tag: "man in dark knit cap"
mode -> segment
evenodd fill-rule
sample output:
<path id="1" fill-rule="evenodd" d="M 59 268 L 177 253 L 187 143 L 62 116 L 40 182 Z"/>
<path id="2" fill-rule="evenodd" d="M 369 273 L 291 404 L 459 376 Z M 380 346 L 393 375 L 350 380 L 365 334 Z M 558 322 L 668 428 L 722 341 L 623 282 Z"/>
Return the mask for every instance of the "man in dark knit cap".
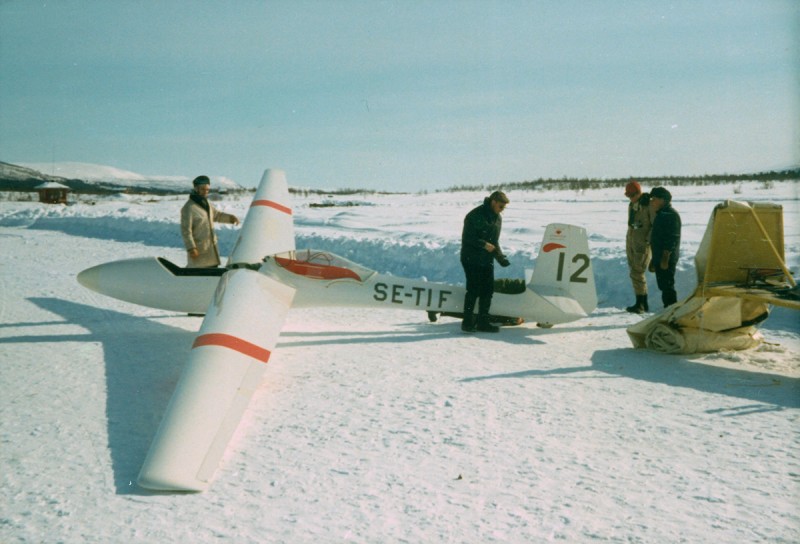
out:
<path id="1" fill-rule="evenodd" d="M 502 226 L 502 212 L 510 201 L 502 191 L 495 191 L 489 197 L 485 198 L 483 204 L 470 211 L 464 219 L 460 259 L 466 275 L 466 292 L 463 311 L 464 317 L 461 328 L 465 332 L 472 332 L 476 330 L 484 332 L 498 332 L 499 328 L 491 323 L 489 314 L 494 288 L 494 261 L 497 260 L 504 268 L 510 265 L 498 244 Z M 478 317 L 476 322 L 474 312 L 476 301 L 478 305 Z"/>
<path id="2" fill-rule="evenodd" d="M 665 308 L 677 302 L 677 294 L 675 288 L 675 275 L 679 254 L 681 231 L 681 220 L 679 214 L 671 205 L 672 196 L 668 190 L 662 187 L 656 187 L 650 191 L 650 206 L 655 215 L 651 233 L 652 260 L 649 267 L 650 271 L 655 273 L 658 286 L 662 294 L 662 301 Z"/>
<path id="3" fill-rule="evenodd" d="M 198 176 L 193 181 L 193 190 L 181 211 L 181 233 L 188 255 L 188 268 L 206 268 L 220 266 L 220 260 L 216 235 L 214 229 L 214 222 L 228 223 L 236 225 L 240 222 L 236 216 L 219 211 L 207 199 L 210 189 L 210 179 L 206 176 Z"/>

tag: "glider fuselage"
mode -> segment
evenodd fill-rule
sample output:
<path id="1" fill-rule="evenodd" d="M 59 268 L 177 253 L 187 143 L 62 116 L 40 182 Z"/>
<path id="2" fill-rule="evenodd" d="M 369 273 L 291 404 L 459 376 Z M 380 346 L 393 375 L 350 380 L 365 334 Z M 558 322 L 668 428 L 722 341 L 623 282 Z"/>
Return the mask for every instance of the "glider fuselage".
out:
<path id="1" fill-rule="evenodd" d="M 329 253 L 311 250 L 301 250 L 284 257 L 278 256 L 268 258 L 259 265 L 248 265 L 259 272 L 297 290 L 291 307 L 371 307 L 454 313 L 462 313 L 465 290 L 462 286 L 412 279 L 377 273 Z M 152 257 L 122 260 L 98 265 L 80 273 L 78 279 L 84 286 L 117 299 L 145 306 L 171 311 L 201 314 L 207 310 L 225 268 L 197 269 L 180 268 L 165 259 Z M 557 296 L 543 296 L 527 287 L 521 294 L 494 294 L 492 308 L 493 314 L 521 317 L 526 320 L 549 324 L 569 322 L 586 315 L 586 311 L 569 299 Z M 327 264 L 310 263 L 307 256 L 312 254 Z M 302 260 L 292 259 L 302 253 Z"/>

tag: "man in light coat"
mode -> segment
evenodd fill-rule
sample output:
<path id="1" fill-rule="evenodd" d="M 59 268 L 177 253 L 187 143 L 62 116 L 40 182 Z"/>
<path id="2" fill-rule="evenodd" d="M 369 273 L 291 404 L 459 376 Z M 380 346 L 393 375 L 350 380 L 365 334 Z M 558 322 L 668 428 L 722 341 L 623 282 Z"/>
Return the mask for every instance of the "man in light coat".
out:
<path id="1" fill-rule="evenodd" d="M 632 306 L 627 307 L 626 311 L 639 314 L 649 311 L 647 284 L 645 274 L 651 259 L 650 237 L 654 213 L 649 206 L 650 194 L 642 192 L 639 182 L 631 181 L 626 185 L 625 196 L 629 198 L 626 240 L 626 253 L 630 277 L 636 300 Z"/>
<path id="2" fill-rule="evenodd" d="M 207 199 L 210 189 L 210 179 L 206 176 L 199 176 L 193 180 L 193 190 L 181 211 L 181 232 L 188 255 L 188 268 L 205 268 L 216 267 L 220 265 L 220 260 L 216 235 L 214 229 L 214 222 L 227 223 L 236 225 L 240 222 L 236 216 L 219 211 Z"/>

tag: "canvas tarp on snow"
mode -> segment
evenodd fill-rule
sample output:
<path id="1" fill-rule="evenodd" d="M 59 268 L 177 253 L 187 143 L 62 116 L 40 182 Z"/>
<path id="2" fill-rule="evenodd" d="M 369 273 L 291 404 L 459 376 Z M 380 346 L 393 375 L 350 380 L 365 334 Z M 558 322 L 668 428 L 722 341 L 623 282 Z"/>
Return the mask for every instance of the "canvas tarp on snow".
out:
<path id="1" fill-rule="evenodd" d="M 784 306 L 800 308 L 800 302 L 782 294 L 796 285 L 783 260 L 783 219 L 781 206 L 773 204 L 755 204 L 728 201 L 715 207 L 695 259 L 698 277 L 698 287 L 690 297 L 626 329 L 635 348 L 647 348 L 669 353 L 699 353 L 726 350 L 739 350 L 757 347 L 762 339 L 755 326 L 768 317 L 770 304 L 779 303 Z"/>
<path id="2" fill-rule="evenodd" d="M 632 326 L 627 331 L 634 347 L 651 349 L 668 353 L 680 353 L 684 354 L 747 349 L 758 346 L 763 339 L 755 326 L 768 316 L 768 304 L 734 297 L 705 297 L 696 293 L 685 300 L 671 306 L 662 312 Z"/>

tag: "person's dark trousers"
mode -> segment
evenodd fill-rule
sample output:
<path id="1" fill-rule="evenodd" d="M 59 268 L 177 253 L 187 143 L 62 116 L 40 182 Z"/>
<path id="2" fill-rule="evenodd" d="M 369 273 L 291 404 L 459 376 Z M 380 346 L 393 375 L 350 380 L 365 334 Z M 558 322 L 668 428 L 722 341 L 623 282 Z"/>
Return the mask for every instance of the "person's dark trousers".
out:
<path id="1" fill-rule="evenodd" d="M 478 323 L 488 322 L 494 286 L 494 273 L 493 262 L 487 266 L 476 265 L 472 263 L 462 261 L 466 279 L 466 288 L 467 292 L 465 296 L 464 309 L 464 322 L 463 327 L 472 328 L 475 324 L 474 314 L 473 314 L 476 302 L 478 303 Z"/>
<path id="2" fill-rule="evenodd" d="M 664 270 L 657 266 L 655 272 L 658 288 L 660 289 L 662 297 L 662 302 L 665 308 L 677 302 L 677 294 L 675 288 L 675 281 L 676 263 L 670 263 L 668 269 Z"/>

